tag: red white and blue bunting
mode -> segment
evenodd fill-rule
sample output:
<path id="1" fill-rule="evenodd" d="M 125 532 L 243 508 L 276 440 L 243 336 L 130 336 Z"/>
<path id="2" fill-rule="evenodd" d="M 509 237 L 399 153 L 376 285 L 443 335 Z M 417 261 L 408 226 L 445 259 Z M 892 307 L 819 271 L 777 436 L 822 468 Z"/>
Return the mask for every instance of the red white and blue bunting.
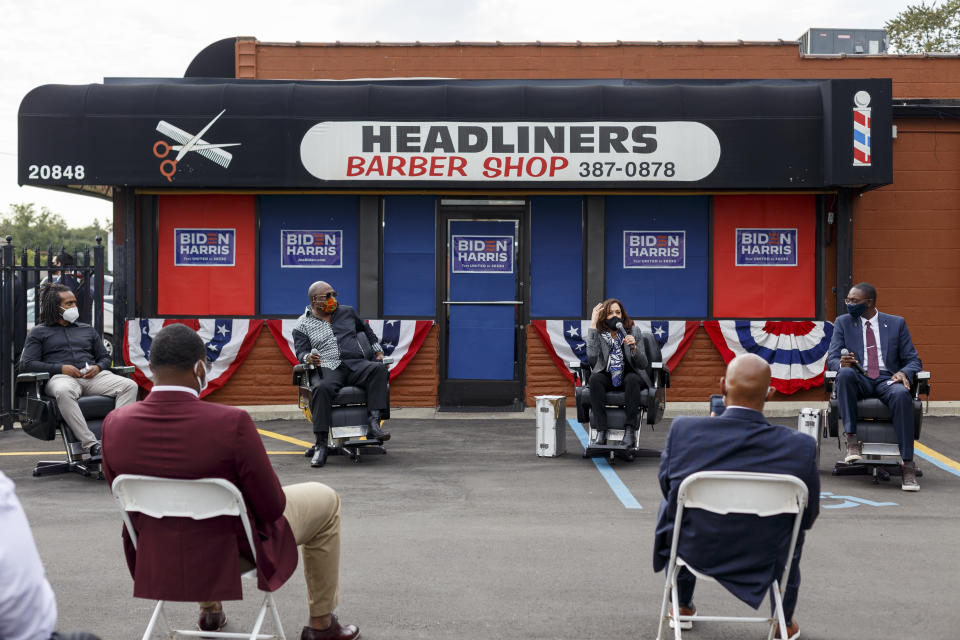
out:
<path id="1" fill-rule="evenodd" d="M 394 362 L 388 366 L 390 380 L 395 379 L 406 367 L 420 348 L 433 324 L 430 320 L 377 320 L 367 320 L 379 340 L 386 356 L 393 356 Z M 267 320 L 267 326 L 285 356 L 291 364 L 297 364 L 292 332 L 297 323 L 298 319 L 284 319 L 282 320 Z"/>
<path id="2" fill-rule="evenodd" d="M 721 320 L 723 321 L 703 321 L 704 328 L 726 362 L 743 353 L 753 353 L 769 361 L 772 371 L 772 385 L 780 393 L 789 394 L 822 385 L 828 348 L 833 332 L 833 324 L 826 321 L 747 321 Z"/>
<path id="3" fill-rule="evenodd" d="M 249 353 L 263 325 L 263 320 L 219 318 L 203 319 L 156 319 L 138 318 L 126 321 L 123 349 L 124 360 L 137 368 L 131 376 L 142 387 L 148 390 L 153 387 L 153 375 L 149 363 L 149 352 L 153 339 L 164 326 L 177 323 L 185 324 L 196 331 L 204 341 L 211 366 L 208 376 L 209 384 L 200 397 L 208 395 L 225 384 Z"/>
<path id="4" fill-rule="evenodd" d="M 573 383 L 573 377 L 568 368 L 567 363 L 576 360 L 586 363 L 586 353 L 585 336 L 590 324 L 590 320 L 533 320 L 532 324 L 551 357 L 562 373 Z M 689 348 L 700 321 L 678 321 L 634 320 L 643 332 L 654 333 L 660 345 L 663 359 L 667 364 L 668 369 L 673 370 Z"/>

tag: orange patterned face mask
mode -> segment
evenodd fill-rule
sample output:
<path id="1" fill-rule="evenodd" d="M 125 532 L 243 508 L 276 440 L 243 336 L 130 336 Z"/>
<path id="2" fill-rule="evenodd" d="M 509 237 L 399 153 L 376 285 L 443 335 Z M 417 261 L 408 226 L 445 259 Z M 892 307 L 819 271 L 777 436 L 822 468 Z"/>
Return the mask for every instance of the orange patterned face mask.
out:
<path id="1" fill-rule="evenodd" d="M 336 291 L 330 291 L 325 294 L 319 294 L 312 297 L 311 302 L 319 305 L 319 310 L 325 314 L 332 314 L 338 307 L 338 302 L 336 298 Z"/>

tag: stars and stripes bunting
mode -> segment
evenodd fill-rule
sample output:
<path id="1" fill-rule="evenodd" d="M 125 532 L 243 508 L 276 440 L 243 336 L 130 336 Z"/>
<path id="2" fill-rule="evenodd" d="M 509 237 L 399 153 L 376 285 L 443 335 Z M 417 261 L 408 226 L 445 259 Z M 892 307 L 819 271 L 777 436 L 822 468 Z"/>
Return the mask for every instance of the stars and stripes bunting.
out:
<path id="1" fill-rule="evenodd" d="M 149 390 L 153 385 L 153 375 L 149 363 L 149 353 L 154 338 L 163 327 L 177 323 L 183 324 L 195 330 L 204 342 L 211 367 L 208 373 L 208 385 L 200 397 L 208 395 L 225 384 L 248 355 L 263 325 L 263 320 L 220 318 L 198 319 L 162 319 L 136 318 L 126 321 L 123 351 L 125 361 L 137 368 L 131 376 L 142 387 Z"/>
<path id="2" fill-rule="evenodd" d="M 780 393 L 789 394 L 822 385 L 827 354 L 833 331 L 833 324 L 826 321 L 769 321 L 724 320 L 720 321 L 703 321 L 704 328 L 725 361 L 729 362 L 737 355 L 753 353 L 769 361 L 772 372 L 772 386 Z"/>
<path id="3" fill-rule="evenodd" d="M 576 360 L 587 363 L 585 337 L 590 325 L 590 320 L 533 320 L 532 324 L 552 359 L 564 375 L 573 383 L 573 378 L 568 368 L 568 362 Z M 673 370 L 689 348 L 700 321 L 679 321 L 635 320 L 641 331 L 653 333 L 660 346 L 663 359 L 669 369 Z"/>

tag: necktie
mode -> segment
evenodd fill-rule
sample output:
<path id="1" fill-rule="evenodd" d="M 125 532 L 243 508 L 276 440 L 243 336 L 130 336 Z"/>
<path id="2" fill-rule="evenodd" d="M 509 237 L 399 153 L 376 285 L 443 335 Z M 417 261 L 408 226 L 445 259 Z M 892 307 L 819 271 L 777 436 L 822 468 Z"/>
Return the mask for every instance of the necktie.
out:
<path id="1" fill-rule="evenodd" d="M 868 319 L 865 324 L 866 332 L 867 374 L 869 378 L 876 379 L 879 375 L 879 365 L 877 353 L 877 344 L 875 335 L 871 327 L 870 321 Z"/>

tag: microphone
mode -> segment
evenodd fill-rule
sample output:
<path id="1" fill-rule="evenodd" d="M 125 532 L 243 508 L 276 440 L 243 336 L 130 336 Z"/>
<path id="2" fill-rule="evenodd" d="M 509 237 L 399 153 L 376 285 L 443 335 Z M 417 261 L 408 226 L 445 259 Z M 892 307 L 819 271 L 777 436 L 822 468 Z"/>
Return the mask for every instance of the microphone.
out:
<path id="1" fill-rule="evenodd" d="M 861 365 L 855 359 L 852 366 L 859 372 L 864 375 L 866 375 Z M 841 351 L 841 356 L 847 356 L 852 355 L 848 349 L 844 348 Z"/>
<path id="2" fill-rule="evenodd" d="M 616 328 L 621 338 L 626 338 L 626 331 L 622 322 L 617 320 L 616 324 Z M 635 352 L 636 350 L 636 344 L 631 345 L 631 350 Z"/>

